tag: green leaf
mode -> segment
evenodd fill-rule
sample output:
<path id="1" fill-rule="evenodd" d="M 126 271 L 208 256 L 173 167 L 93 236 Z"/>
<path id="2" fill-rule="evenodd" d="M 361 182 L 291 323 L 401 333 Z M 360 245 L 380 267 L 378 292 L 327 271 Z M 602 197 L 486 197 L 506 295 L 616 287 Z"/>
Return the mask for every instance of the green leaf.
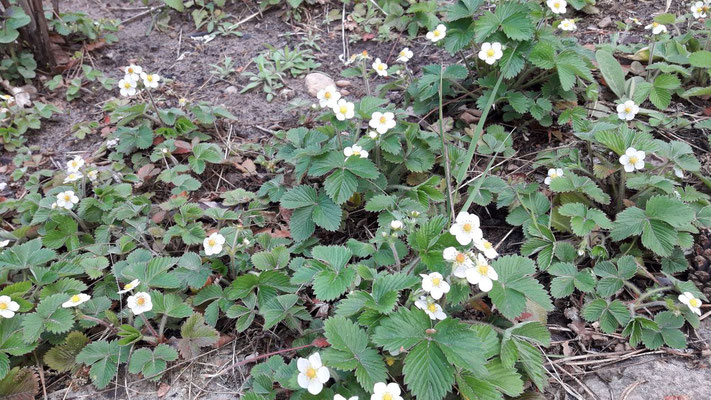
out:
<path id="1" fill-rule="evenodd" d="M 619 99 L 625 97 L 625 74 L 620 64 L 612 54 L 604 50 L 598 50 L 595 54 L 596 60 L 600 71 L 608 86 Z"/>
<path id="2" fill-rule="evenodd" d="M 177 318 L 186 318 L 192 315 L 193 311 L 192 307 L 185 303 L 183 299 L 177 295 L 172 293 L 168 293 L 164 294 L 158 291 L 151 291 L 151 298 L 153 306 L 152 311 L 157 314 L 164 314 L 170 317 Z"/>
<path id="3" fill-rule="evenodd" d="M 680 329 L 684 323 L 684 317 L 671 311 L 663 311 L 656 314 L 653 321 L 657 324 L 658 330 L 646 329 L 642 331 L 642 340 L 646 347 L 650 349 L 656 349 L 660 347 L 664 344 L 672 348 L 679 349 L 683 349 L 687 347 L 686 337 Z"/>
<path id="4" fill-rule="evenodd" d="M 61 304 L 67 300 L 70 296 L 63 294 L 55 294 L 44 299 L 39 303 L 34 313 L 27 314 L 23 320 L 24 337 L 23 338 L 26 343 L 31 343 L 37 341 L 42 333 L 46 330 L 52 333 L 63 333 L 68 331 L 74 326 L 74 315 L 70 309 L 62 308 Z"/>
<path id="5" fill-rule="evenodd" d="M 398 351 L 402 348 L 407 350 L 414 346 L 425 338 L 425 330 L 431 327 L 430 319 L 425 313 L 420 310 L 410 310 L 405 308 L 401 308 L 376 327 L 371 339 L 377 345 L 383 347 L 386 351 L 393 352 Z"/>
<path id="6" fill-rule="evenodd" d="M 126 360 L 128 353 L 128 349 L 121 348 L 116 340 L 109 342 L 103 340 L 89 344 L 76 356 L 76 361 L 87 365 L 91 365 L 89 375 L 92 381 L 97 388 L 102 389 L 108 385 L 117 373 L 118 369 L 118 364 Z"/>
<path id="7" fill-rule="evenodd" d="M 43 358 L 46 365 L 59 372 L 66 372 L 76 367 L 76 357 L 91 340 L 81 332 L 74 331 L 69 333 L 63 342 L 49 349 Z"/>
<path id="8" fill-rule="evenodd" d="M 56 258 L 56 253 L 52 250 L 42 248 L 42 242 L 40 238 L 37 238 L 20 245 L 16 245 L 10 248 L 0 252 L 0 272 L 7 269 L 16 270 L 22 270 L 45 265 L 48 262 Z"/>
<path id="9" fill-rule="evenodd" d="M 672 74 L 661 74 L 654 81 L 649 95 L 649 99 L 658 109 L 663 110 L 667 108 L 671 102 L 672 91 L 680 87 L 681 83 L 678 77 Z"/>
<path id="10" fill-rule="evenodd" d="M 355 192 L 358 185 L 358 181 L 356 176 L 348 170 L 341 169 L 337 169 L 324 181 L 324 188 L 331 199 L 337 204 L 344 204 Z"/>
<path id="11" fill-rule="evenodd" d="M 460 368 L 482 374 L 486 372 L 482 367 L 486 362 L 480 343 L 480 340 L 475 331 L 471 330 L 469 325 L 458 321 L 452 318 L 447 318 L 437 324 L 434 328 L 436 332 L 431 338 L 437 343 L 449 362 Z"/>
<path id="12" fill-rule="evenodd" d="M 39 394 L 39 381 L 33 369 L 25 367 L 13 367 L 0 382 L 0 398 L 10 400 L 32 399 Z"/>
<path id="13" fill-rule="evenodd" d="M 586 293 L 590 293 L 594 291 L 595 287 L 595 278 L 588 268 L 579 271 L 575 265 L 568 263 L 555 263 L 546 271 L 555 277 L 551 282 L 551 295 L 556 298 L 561 298 L 566 297 L 572 294 L 575 288 Z"/>
<path id="14" fill-rule="evenodd" d="M 353 322 L 343 317 L 332 317 L 325 321 L 324 325 L 326 338 L 331 346 L 323 352 L 324 364 L 346 371 L 355 369 L 356 380 L 366 391 L 371 392 L 375 383 L 385 381 L 387 377 L 387 372 L 385 364 L 378 352 L 368 346 L 368 336 L 366 332 Z"/>
<path id="15" fill-rule="evenodd" d="M 414 396 L 419 400 L 442 400 L 451 389 L 454 383 L 454 369 L 445 356 L 440 346 L 428 341 L 423 341 L 412 349 L 405 358 L 403 367 L 404 381 Z"/>
<path id="16" fill-rule="evenodd" d="M 178 352 L 172 347 L 161 342 L 153 351 L 147 348 L 140 348 L 132 353 L 128 366 L 128 371 L 133 374 L 142 373 L 145 378 L 150 378 L 155 381 L 159 380 L 162 372 L 166 370 L 167 362 L 178 360 Z"/>
<path id="17" fill-rule="evenodd" d="M 383 211 L 385 210 L 394 208 L 396 205 L 396 197 L 391 195 L 380 194 L 374 196 L 367 201 L 365 207 L 364 207 L 366 211 L 375 212 Z"/>
<path id="18" fill-rule="evenodd" d="M 514 255 L 510 255 L 499 258 L 492 263 L 492 267 L 496 270 L 499 276 L 492 289 L 488 294 L 494 304 L 506 318 L 513 319 L 519 316 L 526 309 L 526 298 L 539 305 L 546 311 L 551 311 L 553 306 L 549 297 L 542 285 L 531 276 L 535 271 L 535 264 L 530 258 Z"/>
<path id="19" fill-rule="evenodd" d="M 703 68 L 707 69 L 711 68 L 711 51 L 703 50 L 699 50 L 701 51 L 696 51 L 689 56 L 689 63 L 694 67 L 699 68 Z"/>
<path id="20" fill-rule="evenodd" d="M 618 326 L 624 326 L 630 321 L 630 314 L 628 309 L 625 304 L 618 300 L 610 302 L 604 299 L 597 299 L 588 303 L 583 307 L 581 315 L 586 320 L 592 322 L 599 321 L 601 330 L 606 333 L 610 334 L 615 332 Z"/>
<path id="21" fill-rule="evenodd" d="M 303 207 L 314 206 L 317 204 L 317 194 L 315 189 L 309 186 L 301 185 L 303 186 L 298 186 L 291 189 L 284 194 L 281 199 L 281 206 L 288 209 L 294 209 Z"/>
<path id="22" fill-rule="evenodd" d="M 163 0 L 164 3 L 168 6 L 180 12 L 184 12 L 185 8 L 182 0 Z"/>

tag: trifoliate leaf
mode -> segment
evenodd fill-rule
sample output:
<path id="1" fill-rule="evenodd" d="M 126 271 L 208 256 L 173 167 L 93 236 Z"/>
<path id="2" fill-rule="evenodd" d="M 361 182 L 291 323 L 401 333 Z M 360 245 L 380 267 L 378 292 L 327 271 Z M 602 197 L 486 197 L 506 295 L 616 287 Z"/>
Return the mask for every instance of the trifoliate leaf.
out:
<path id="1" fill-rule="evenodd" d="M 382 347 L 387 351 L 392 352 L 398 351 L 402 348 L 407 350 L 414 346 L 425 338 L 425 330 L 431 327 L 430 319 L 425 313 L 420 310 L 410 310 L 405 308 L 401 308 L 385 320 L 376 328 L 374 333 L 371 338 L 374 343 Z"/>
<path id="2" fill-rule="evenodd" d="M 183 324 L 181 328 L 181 339 L 178 340 L 178 349 L 181 355 L 185 359 L 190 359 L 198 355 L 201 347 L 209 346 L 217 342 L 219 338 L 219 333 L 213 328 L 206 324 L 203 315 L 198 313 L 193 313 Z"/>
<path id="3" fill-rule="evenodd" d="M 566 297 L 572 294 L 575 288 L 583 292 L 590 293 L 594 291 L 595 287 L 595 278 L 591 271 L 587 268 L 579 271 L 576 266 L 570 263 L 555 263 L 546 272 L 556 277 L 551 281 L 551 295 L 556 298 L 561 298 Z"/>
<path id="4" fill-rule="evenodd" d="M 49 367 L 59 372 L 66 372 L 77 366 L 76 357 L 91 340 L 81 332 L 73 331 L 67 335 L 64 342 L 53 347 L 45 353 L 43 360 Z"/>
<path id="5" fill-rule="evenodd" d="M 371 392 L 375 383 L 387 380 L 387 372 L 385 364 L 378 352 L 368 346 L 368 336 L 366 332 L 353 322 L 343 317 L 332 317 L 325 321 L 324 325 L 326 338 L 331 346 L 323 352 L 324 362 L 328 365 L 346 371 L 355 369 L 356 379 L 366 391 Z"/>
<path id="6" fill-rule="evenodd" d="M 520 256 L 505 256 L 499 258 L 492 263 L 492 267 L 496 270 L 499 276 L 492 289 L 489 293 L 489 297 L 497 308 L 506 318 L 513 319 L 519 316 L 525 309 L 527 298 L 548 311 L 553 309 L 551 301 L 543 286 L 531 276 L 535 271 L 535 265 L 531 259 Z"/>
<path id="7" fill-rule="evenodd" d="M 618 326 L 624 326 L 630 321 L 630 314 L 628 309 L 625 304 L 618 300 L 610 302 L 604 299 L 597 299 L 588 303 L 583 307 L 581 315 L 586 320 L 590 322 L 599 321 L 601 330 L 606 333 L 610 334 L 615 332 Z"/>
<path id="8" fill-rule="evenodd" d="M 103 340 L 88 344 L 83 349 L 76 357 L 76 361 L 91 367 L 89 374 L 92 381 L 97 388 L 102 389 L 108 385 L 115 376 L 118 370 L 117 365 L 126 361 L 129 352 L 127 348 L 121 348 L 116 340 L 109 342 Z"/>

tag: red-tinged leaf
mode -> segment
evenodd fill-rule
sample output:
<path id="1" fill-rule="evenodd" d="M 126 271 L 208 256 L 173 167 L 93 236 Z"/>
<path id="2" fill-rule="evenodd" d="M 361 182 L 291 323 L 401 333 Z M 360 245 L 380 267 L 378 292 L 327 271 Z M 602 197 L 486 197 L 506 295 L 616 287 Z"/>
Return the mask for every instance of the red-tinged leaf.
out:
<path id="1" fill-rule="evenodd" d="M 312 345 L 316 347 L 323 348 L 330 346 L 330 344 L 325 337 L 319 337 L 315 339 L 314 339 L 312 343 Z"/>
<path id="2" fill-rule="evenodd" d="M 176 140 L 175 139 L 174 144 L 176 147 L 176 151 L 175 149 L 174 154 L 186 154 L 192 152 L 192 146 L 190 143 L 180 140 Z"/>

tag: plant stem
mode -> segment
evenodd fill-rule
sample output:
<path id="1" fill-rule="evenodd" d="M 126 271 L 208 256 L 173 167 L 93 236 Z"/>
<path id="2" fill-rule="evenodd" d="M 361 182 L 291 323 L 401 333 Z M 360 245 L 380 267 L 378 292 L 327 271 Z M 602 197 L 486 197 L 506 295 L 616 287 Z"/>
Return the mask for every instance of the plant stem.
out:
<path id="1" fill-rule="evenodd" d="M 75 212 L 71 210 L 67 210 L 78 223 L 81 227 L 84 232 L 89 233 L 91 232 L 87 226 L 84 222 Z"/>
<path id="2" fill-rule="evenodd" d="M 362 61 L 361 68 L 362 76 L 365 84 L 367 96 L 372 96 L 366 67 L 366 61 L 365 57 Z"/>
<path id="3" fill-rule="evenodd" d="M 660 293 L 666 291 L 671 290 L 674 288 L 671 286 L 662 286 L 664 287 L 660 287 L 653 289 L 651 289 L 642 294 L 635 300 L 634 305 L 636 307 L 641 304 L 642 304 L 642 301 L 658 293 Z"/>
<path id="4" fill-rule="evenodd" d="M 81 313 L 80 318 L 90 321 L 95 322 L 109 329 L 114 332 L 117 331 L 117 328 L 111 324 L 101 319 L 91 316 L 83 314 L 82 315 Z"/>
<path id="5" fill-rule="evenodd" d="M 399 272 L 401 269 L 401 264 L 394 241 L 390 239 L 389 244 L 389 246 L 391 250 L 392 251 L 396 266 Z"/>
<path id="6" fill-rule="evenodd" d="M 622 168 L 619 182 L 619 186 L 617 196 L 617 211 L 619 212 L 622 210 L 623 206 L 623 199 L 625 195 L 625 190 L 626 172 Z"/>
<path id="7" fill-rule="evenodd" d="M 147 92 L 152 105 L 156 113 L 156 115 L 161 125 L 167 125 L 162 119 L 160 115 L 159 111 L 155 103 L 152 95 L 151 90 L 147 89 Z"/>
<path id="8" fill-rule="evenodd" d="M 159 324 L 158 334 L 158 338 L 159 342 L 163 340 L 163 336 L 166 324 L 168 319 L 168 315 L 164 313 Z"/>
<path id="9" fill-rule="evenodd" d="M 443 82 L 444 66 L 441 65 L 439 84 L 439 124 L 438 122 L 440 138 L 442 142 L 445 166 L 445 175 L 447 190 L 447 197 L 449 204 L 450 221 L 454 222 L 455 214 L 453 192 L 451 182 L 451 166 L 448 152 L 448 148 L 443 127 Z"/>
<path id="10" fill-rule="evenodd" d="M 141 313 L 140 316 L 143 320 L 146 326 L 149 330 L 156 338 L 160 338 L 160 336 L 154 328 L 150 322 L 146 317 L 145 314 Z"/>

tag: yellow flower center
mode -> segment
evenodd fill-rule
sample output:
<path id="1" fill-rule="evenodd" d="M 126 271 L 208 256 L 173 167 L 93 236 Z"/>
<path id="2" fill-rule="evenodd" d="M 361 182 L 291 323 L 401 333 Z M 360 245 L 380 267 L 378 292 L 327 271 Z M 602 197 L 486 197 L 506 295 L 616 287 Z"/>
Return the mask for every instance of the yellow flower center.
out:
<path id="1" fill-rule="evenodd" d="M 693 298 L 689 300 L 689 305 L 693 307 L 698 307 L 701 305 L 701 301 L 699 299 Z"/>
<path id="2" fill-rule="evenodd" d="M 64 195 L 64 200 L 67 201 L 71 201 L 71 196 L 67 194 Z"/>
<path id="3" fill-rule="evenodd" d="M 488 272 L 489 266 L 485 264 L 481 264 L 478 266 L 478 270 L 481 275 L 486 275 Z"/>
<path id="4" fill-rule="evenodd" d="M 0 303 L 0 310 L 4 310 L 8 308 L 8 307 L 7 303 Z"/>
<path id="5" fill-rule="evenodd" d="M 124 85 L 124 86 L 126 89 L 131 88 L 131 84 L 129 82 L 125 82 Z"/>
<path id="6" fill-rule="evenodd" d="M 631 107 L 628 106 L 624 108 L 625 113 L 631 113 L 632 110 Z"/>
<path id="7" fill-rule="evenodd" d="M 437 309 L 435 304 L 434 303 L 430 303 L 427 308 L 429 311 L 433 313 L 436 312 Z"/>
<path id="8" fill-rule="evenodd" d="M 365 51 L 362 51 L 361 55 L 364 57 L 367 57 L 368 55 L 368 54 L 367 50 L 363 50 Z"/>
<path id="9" fill-rule="evenodd" d="M 553 173 L 549 176 L 553 179 L 554 178 L 560 177 L 559 176 L 558 174 L 554 172 L 555 173 Z"/>
<path id="10" fill-rule="evenodd" d="M 559 8 L 561 5 L 561 3 L 559 2 L 555 2 L 554 4 L 554 8 Z"/>
<path id="11" fill-rule="evenodd" d="M 211 247 L 215 246 L 216 242 L 214 239 L 209 239 L 208 241 L 208 245 Z"/>
<path id="12" fill-rule="evenodd" d="M 381 116 L 379 120 L 379 121 L 381 124 L 385 124 L 387 120 L 385 116 Z"/>
<path id="13" fill-rule="evenodd" d="M 439 37 L 440 33 L 438 30 L 436 30 L 433 32 L 433 36 L 438 37 Z"/>
<path id="14" fill-rule="evenodd" d="M 140 306 L 142 306 L 146 303 L 146 299 L 143 297 L 138 297 L 136 301 L 136 304 Z"/>
<path id="15" fill-rule="evenodd" d="M 436 277 L 432 279 L 432 282 L 433 286 L 439 286 L 441 282 L 441 279 Z"/>
<path id="16" fill-rule="evenodd" d="M 313 379 L 316 377 L 317 372 L 315 368 L 311 367 L 309 367 L 306 371 L 305 373 L 308 378 Z"/>
<path id="17" fill-rule="evenodd" d="M 490 49 L 486 51 L 487 56 L 489 57 L 493 57 L 495 54 L 495 53 L 494 49 Z"/>
<path id="18" fill-rule="evenodd" d="M 653 28 L 655 28 L 659 26 L 659 23 L 655 22 L 653 22 L 652 25 Z"/>
<path id="19" fill-rule="evenodd" d="M 484 241 L 483 243 L 483 247 L 486 249 L 490 249 L 494 246 L 488 241 Z"/>
<path id="20" fill-rule="evenodd" d="M 76 303 L 80 301 L 80 296 L 78 295 L 73 295 L 70 300 L 72 301 L 70 302 Z"/>
<path id="21" fill-rule="evenodd" d="M 378 64 L 377 69 L 381 71 L 384 69 L 384 64 Z"/>
<path id="22" fill-rule="evenodd" d="M 393 395 L 389 394 L 391 393 L 386 393 L 382 396 L 382 400 L 391 400 L 393 399 Z"/>
<path id="23" fill-rule="evenodd" d="M 326 99 L 330 99 L 332 95 L 331 92 L 327 92 L 329 91 L 325 92 L 324 97 Z"/>
<path id="24" fill-rule="evenodd" d="M 133 283 L 129 283 L 125 285 L 124 286 L 124 290 L 129 290 L 133 288 L 134 287 Z"/>
<path id="25" fill-rule="evenodd" d="M 472 224 L 469 223 L 465 223 L 462 228 L 464 232 L 471 232 L 473 228 Z"/>
<path id="26" fill-rule="evenodd" d="M 152 82 L 153 80 L 153 75 L 147 75 L 146 78 L 147 81 Z"/>
<path id="27" fill-rule="evenodd" d="M 406 57 L 406 55 L 405 51 L 401 51 L 400 54 L 400 56 L 405 57 Z"/>
<path id="28" fill-rule="evenodd" d="M 342 114 L 346 114 L 348 110 L 346 106 L 341 106 L 339 109 L 340 113 Z"/>
<path id="29" fill-rule="evenodd" d="M 131 74 L 135 73 L 134 72 L 134 69 L 130 67 L 128 69 L 128 73 Z"/>
<path id="30" fill-rule="evenodd" d="M 360 156 L 361 153 L 360 150 L 354 150 L 356 149 L 352 150 L 352 155 L 359 156 Z"/>
<path id="31" fill-rule="evenodd" d="M 466 257 L 464 253 L 458 253 L 456 257 L 456 261 L 461 264 L 462 263 L 466 260 Z"/>
<path id="32" fill-rule="evenodd" d="M 631 157 L 630 156 L 629 160 L 631 164 L 636 164 L 638 162 L 638 158 L 635 156 Z"/>

